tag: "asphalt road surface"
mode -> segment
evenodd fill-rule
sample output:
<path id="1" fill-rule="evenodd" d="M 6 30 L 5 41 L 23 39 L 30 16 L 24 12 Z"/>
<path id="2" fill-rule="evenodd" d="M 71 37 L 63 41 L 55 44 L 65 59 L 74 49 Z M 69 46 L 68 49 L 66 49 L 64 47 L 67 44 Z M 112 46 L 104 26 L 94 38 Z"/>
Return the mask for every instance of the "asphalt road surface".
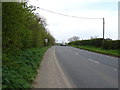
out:
<path id="1" fill-rule="evenodd" d="M 92 52 L 84 50 L 71 47 L 67 46 L 55 46 L 48 49 L 43 58 L 43 60 L 40 66 L 41 66 L 39 70 L 38 68 L 38 73 L 33 85 L 34 88 L 118 88 L 118 58 L 113 57 L 105 55 Z"/>
<path id="2" fill-rule="evenodd" d="M 65 46 L 55 46 L 55 55 L 58 61 L 60 66 L 67 77 L 72 86 L 72 87 L 81 88 L 118 88 L 118 58 L 113 57 L 96 53 L 84 50 L 71 47 Z"/>

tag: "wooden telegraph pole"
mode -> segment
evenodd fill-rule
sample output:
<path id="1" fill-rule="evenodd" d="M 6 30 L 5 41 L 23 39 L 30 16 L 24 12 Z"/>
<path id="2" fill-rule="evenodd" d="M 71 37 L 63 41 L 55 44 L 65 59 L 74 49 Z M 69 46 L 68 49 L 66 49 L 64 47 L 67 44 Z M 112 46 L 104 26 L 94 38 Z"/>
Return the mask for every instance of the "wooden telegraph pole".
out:
<path id="1" fill-rule="evenodd" d="M 104 47 L 104 43 L 105 41 L 104 37 L 105 33 L 105 19 L 103 17 L 103 36 L 102 47 Z"/>

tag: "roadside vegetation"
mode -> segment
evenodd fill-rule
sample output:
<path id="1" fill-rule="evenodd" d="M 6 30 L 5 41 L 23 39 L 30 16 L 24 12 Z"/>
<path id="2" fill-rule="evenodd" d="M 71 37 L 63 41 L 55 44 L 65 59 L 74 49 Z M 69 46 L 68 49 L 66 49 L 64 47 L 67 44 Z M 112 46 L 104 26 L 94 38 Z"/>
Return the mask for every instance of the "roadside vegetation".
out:
<path id="1" fill-rule="evenodd" d="M 101 48 L 99 48 L 91 46 L 82 46 L 72 45 L 70 46 L 74 47 L 86 50 L 95 52 L 99 53 L 113 56 L 120 57 L 119 51 L 117 50 L 108 50 Z"/>
<path id="2" fill-rule="evenodd" d="M 46 23 L 45 18 L 44 18 L 38 14 L 34 13 L 34 12 L 36 9 L 36 7 L 28 5 L 27 6 L 27 2 L 3 2 L 2 5 L 2 88 L 10 88 L 14 89 L 19 88 L 31 88 L 32 81 L 34 80 L 36 73 L 37 70 L 44 54 L 47 49 L 52 45 L 54 45 L 55 41 L 54 37 L 50 34 L 46 28 Z M 48 42 L 46 44 L 45 40 L 46 38 Z"/>
<path id="3" fill-rule="evenodd" d="M 46 48 L 36 48 L 28 49 L 24 51 L 17 52 L 17 54 L 8 55 L 7 57 L 4 56 L 5 61 L 4 59 L 3 61 L 4 65 L 2 69 L 3 71 L 2 78 L 3 82 L 2 85 L 3 83 L 3 88 L 11 88 L 15 89 L 20 88 L 32 88 L 31 84 L 35 78 L 35 75 L 36 77 L 38 67 L 39 67 L 42 60 L 42 58 L 45 52 L 49 47 L 44 47 Z"/>
<path id="4" fill-rule="evenodd" d="M 99 53 L 106 54 L 106 55 L 110 55 L 118 57 L 120 57 L 120 45 L 119 47 L 120 40 L 106 40 L 108 39 L 104 40 L 104 44 L 103 41 L 103 39 L 101 38 L 93 38 L 95 39 L 83 40 L 73 41 L 68 44 L 70 46 L 78 48 L 87 50 L 92 51 Z"/>

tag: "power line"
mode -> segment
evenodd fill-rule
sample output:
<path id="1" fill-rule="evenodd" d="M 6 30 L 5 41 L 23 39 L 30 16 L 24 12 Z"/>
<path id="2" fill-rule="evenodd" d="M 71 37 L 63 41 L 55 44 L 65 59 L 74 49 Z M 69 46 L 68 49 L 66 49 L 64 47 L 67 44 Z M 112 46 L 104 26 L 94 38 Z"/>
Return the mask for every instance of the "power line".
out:
<path id="1" fill-rule="evenodd" d="M 91 18 L 83 17 L 73 16 L 69 15 L 56 12 L 49 10 L 44 9 L 39 7 L 36 8 L 43 10 L 44 11 L 45 11 L 56 14 L 68 17 L 76 18 L 85 19 L 104 19 L 102 18 Z"/>
<path id="2" fill-rule="evenodd" d="M 73 16 L 69 15 L 56 12 L 49 10 L 44 9 L 39 7 L 36 8 L 43 10 L 44 11 L 45 11 L 56 14 L 68 17 L 76 18 L 83 19 L 102 19 L 103 21 L 103 45 L 101 46 L 104 46 L 104 38 L 105 26 L 105 19 L 103 18 L 91 18 L 83 17 Z"/>

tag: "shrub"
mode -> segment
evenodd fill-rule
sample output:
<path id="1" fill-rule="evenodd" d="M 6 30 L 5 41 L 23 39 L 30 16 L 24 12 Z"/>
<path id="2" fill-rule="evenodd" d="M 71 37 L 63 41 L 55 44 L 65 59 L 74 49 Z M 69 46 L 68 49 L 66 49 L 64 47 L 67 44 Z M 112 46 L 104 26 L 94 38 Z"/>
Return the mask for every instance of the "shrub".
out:
<path id="1" fill-rule="evenodd" d="M 35 77 L 36 73 L 37 70 L 39 66 L 43 56 L 48 47 L 44 48 L 29 49 L 24 51 L 21 51 L 15 55 L 16 54 L 12 55 L 4 55 L 3 58 L 2 73 L 2 87 L 5 88 L 14 88 L 12 89 L 19 88 L 31 88 L 31 84 Z"/>
<path id="2" fill-rule="evenodd" d="M 83 45 L 87 46 L 85 45 L 90 46 L 101 47 L 105 49 L 120 49 L 120 40 L 104 40 L 104 45 L 103 43 L 103 39 L 101 38 L 96 38 L 96 39 L 82 40 L 71 42 L 67 45 L 78 45 L 78 46 L 82 45 L 85 46 Z"/>

